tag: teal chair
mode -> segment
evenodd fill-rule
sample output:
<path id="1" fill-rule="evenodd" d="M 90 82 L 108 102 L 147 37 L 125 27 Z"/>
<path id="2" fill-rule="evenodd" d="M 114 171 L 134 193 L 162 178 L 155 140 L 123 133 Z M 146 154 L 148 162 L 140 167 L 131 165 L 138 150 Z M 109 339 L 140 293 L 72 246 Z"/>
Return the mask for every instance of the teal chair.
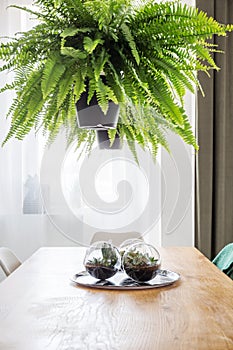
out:
<path id="1" fill-rule="evenodd" d="M 213 260 L 212 262 L 222 271 L 226 274 L 233 280 L 233 243 L 230 243 L 223 248 Z"/>

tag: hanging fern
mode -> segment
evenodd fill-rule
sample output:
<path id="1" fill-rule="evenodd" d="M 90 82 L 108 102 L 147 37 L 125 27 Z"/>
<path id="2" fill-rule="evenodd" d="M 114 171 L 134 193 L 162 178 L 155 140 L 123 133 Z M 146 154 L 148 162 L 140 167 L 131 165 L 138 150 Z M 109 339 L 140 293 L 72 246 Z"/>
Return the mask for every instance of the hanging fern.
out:
<path id="1" fill-rule="evenodd" d="M 179 135 L 183 140 L 197 149 L 197 144 L 184 108 L 184 97 L 187 89 L 194 93 L 197 86 L 201 89 L 196 72 L 201 71 L 207 72 L 211 69 L 218 69 L 211 54 L 220 50 L 207 41 L 215 35 L 225 36 L 227 32 L 233 30 L 233 25 L 222 25 L 198 9 L 183 4 L 179 1 L 171 1 L 158 3 L 153 0 L 139 1 L 136 7 L 133 0 L 34 0 L 35 10 L 27 7 L 12 6 L 21 11 L 26 11 L 38 20 L 38 24 L 29 31 L 17 34 L 6 42 L 0 44 L 0 58 L 3 62 L 0 71 L 15 71 L 15 78 L 13 82 L 0 88 L 0 92 L 15 89 L 16 95 L 8 112 L 12 122 L 4 143 L 12 137 L 22 139 L 33 127 L 37 131 L 41 129 L 48 135 L 49 141 L 53 141 L 61 128 L 66 127 L 68 141 L 77 140 L 77 147 L 84 143 L 84 149 L 89 152 L 95 139 L 95 132 L 77 129 L 75 104 L 86 89 L 88 90 L 88 104 L 94 94 L 102 111 L 106 114 L 110 100 L 120 105 L 120 117 L 117 129 L 108 132 L 112 144 L 116 135 L 123 139 L 127 139 L 130 148 L 136 157 L 135 143 L 148 150 L 156 157 L 158 146 L 162 144 L 167 150 L 166 131 L 171 130 Z"/>

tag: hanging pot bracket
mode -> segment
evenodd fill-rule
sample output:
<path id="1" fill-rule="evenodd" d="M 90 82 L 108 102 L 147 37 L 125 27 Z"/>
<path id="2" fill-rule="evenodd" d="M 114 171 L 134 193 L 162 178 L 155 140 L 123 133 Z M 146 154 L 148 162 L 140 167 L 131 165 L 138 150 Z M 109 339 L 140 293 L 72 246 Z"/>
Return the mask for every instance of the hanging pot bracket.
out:
<path id="1" fill-rule="evenodd" d="M 99 124 L 95 126 L 94 129 L 99 130 L 109 130 L 114 129 L 116 128 L 114 124 L 108 125 L 109 124 L 101 125 L 103 124 Z"/>

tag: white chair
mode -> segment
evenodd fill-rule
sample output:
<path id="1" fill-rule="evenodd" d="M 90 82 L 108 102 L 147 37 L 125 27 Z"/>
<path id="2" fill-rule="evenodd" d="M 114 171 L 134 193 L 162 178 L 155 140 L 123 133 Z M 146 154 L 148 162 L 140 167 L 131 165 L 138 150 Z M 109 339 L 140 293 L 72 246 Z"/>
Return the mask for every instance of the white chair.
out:
<path id="1" fill-rule="evenodd" d="M 10 249 L 4 247 L 0 247 L 0 266 L 4 272 L 6 276 L 8 276 L 17 268 L 21 265 L 21 263 L 20 261 Z"/>
<path id="2" fill-rule="evenodd" d="M 120 246 L 121 243 L 128 239 L 134 239 L 132 238 L 139 239 L 143 239 L 142 235 L 138 232 L 96 232 L 93 236 L 90 243 L 92 244 L 93 243 L 99 241 L 111 241 L 113 245 L 118 246 Z"/>

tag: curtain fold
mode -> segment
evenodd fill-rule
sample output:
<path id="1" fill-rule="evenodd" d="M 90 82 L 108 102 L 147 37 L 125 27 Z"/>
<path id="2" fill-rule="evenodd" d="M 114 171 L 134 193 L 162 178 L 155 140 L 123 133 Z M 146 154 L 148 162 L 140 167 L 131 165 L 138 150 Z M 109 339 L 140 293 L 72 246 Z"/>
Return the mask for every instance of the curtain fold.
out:
<path id="1" fill-rule="evenodd" d="M 226 243 L 233 242 L 233 33 L 229 33 L 227 37 L 218 37 L 214 38 L 213 43 L 219 45 L 219 49 L 223 50 L 225 54 L 217 53 L 214 54 L 216 63 L 222 69 L 211 73 L 211 79 L 202 73 L 199 77 L 205 93 L 205 97 L 198 93 L 197 133 L 200 149 L 197 155 L 196 166 L 196 245 L 208 258 L 213 258 Z M 196 4 L 198 8 L 206 12 L 221 23 L 233 23 L 233 0 L 197 0 Z"/>

